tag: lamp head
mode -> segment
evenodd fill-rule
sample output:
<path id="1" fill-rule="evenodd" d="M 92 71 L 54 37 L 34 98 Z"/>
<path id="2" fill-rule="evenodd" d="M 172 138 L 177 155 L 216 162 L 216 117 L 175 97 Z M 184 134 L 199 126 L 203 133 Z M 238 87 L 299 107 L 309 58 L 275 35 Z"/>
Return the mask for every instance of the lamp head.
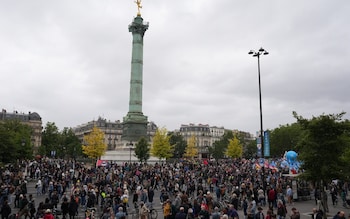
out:
<path id="1" fill-rule="evenodd" d="M 259 50 L 259 52 L 264 52 L 265 50 L 261 47 Z"/>
<path id="2" fill-rule="evenodd" d="M 270 53 L 266 51 L 265 52 L 264 50 L 263 55 L 268 55 Z"/>
<path id="3" fill-rule="evenodd" d="M 254 54 L 254 52 L 255 51 L 251 50 L 247 53 L 250 55 Z"/>

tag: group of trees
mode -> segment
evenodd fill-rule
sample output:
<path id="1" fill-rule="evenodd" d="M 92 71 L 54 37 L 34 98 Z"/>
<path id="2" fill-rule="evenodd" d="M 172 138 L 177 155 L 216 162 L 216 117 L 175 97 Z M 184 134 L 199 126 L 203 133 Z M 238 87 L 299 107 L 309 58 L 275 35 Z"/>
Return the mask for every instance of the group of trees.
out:
<path id="1" fill-rule="evenodd" d="M 82 155 L 82 146 L 80 141 L 74 133 L 71 128 L 65 128 L 60 132 L 58 128 L 53 122 L 48 122 L 45 127 L 42 133 L 42 143 L 38 150 L 38 154 L 45 156 L 59 158 L 63 158 L 67 157 L 70 158 L 74 158 Z"/>
<path id="2" fill-rule="evenodd" d="M 162 128 L 157 130 L 153 139 L 153 144 L 141 143 L 140 142 L 136 144 L 135 153 L 136 157 L 138 157 L 140 161 L 146 161 L 149 157 L 151 153 L 151 155 L 160 159 L 179 158 L 184 158 L 191 159 L 198 158 L 199 156 L 200 149 L 197 145 L 197 140 L 195 136 L 191 136 L 187 143 L 181 135 L 177 133 L 169 132 L 164 128 Z M 223 139 L 215 143 L 213 147 L 208 146 L 209 154 L 213 154 L 213 158 L 218 159 L 227 157 L 232 158 L 238 158 L 242 156 L 243 152 L 243 146 L 240 141 L 237 137 L 233 135 L 231 131 L 228 131 L 223 138 Z M 147 155 L 144 159 L 143 154 Z M 142 138 L 141 141 L 145 141 Z"/>
<path id="3" fill-rule="evenodd" d="M 11 163 L 16 160 L 20 158 L 24 158 L 24 159 L 33 157 L 32 156 L 31 133 L 31 128 L 27 125 L 22 125 L 19 121 L 13 120 L 8 120 L 0 124 L 0 161 L 4 164 Z"/>

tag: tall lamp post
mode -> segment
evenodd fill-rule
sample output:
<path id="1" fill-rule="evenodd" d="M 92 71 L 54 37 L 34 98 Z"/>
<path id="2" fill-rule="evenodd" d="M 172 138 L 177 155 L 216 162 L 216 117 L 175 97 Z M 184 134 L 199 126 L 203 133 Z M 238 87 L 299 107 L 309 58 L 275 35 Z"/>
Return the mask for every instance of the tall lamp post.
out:
<path id="1" fill-rule="evenodd" d="M 131 141 L 129 144 L 130 153 L 129 156 L 129 164 L 131 164 L 131 152 L 133 147 L 133 143 Z"/>
<path id="2" fill-rule="evenodd" d="M 260 130 L 261 148 L 261 157 L 264 157 L 264 141 L 263 137 L 264 133 L 263 128 L 263 124 L 262 107 L 261 89 L 261 85 L 260 68 L 260 56 L 263 55 L 267 55 L 269 54 L 266 50 L 261 47 L 258 51 L 252 50 L 250 50 L 248 54 L 254 56 L 252 57 L 257 57 L 258 61 L 258 76 L 259 90 L 259 94 L 260 112 Z"/>

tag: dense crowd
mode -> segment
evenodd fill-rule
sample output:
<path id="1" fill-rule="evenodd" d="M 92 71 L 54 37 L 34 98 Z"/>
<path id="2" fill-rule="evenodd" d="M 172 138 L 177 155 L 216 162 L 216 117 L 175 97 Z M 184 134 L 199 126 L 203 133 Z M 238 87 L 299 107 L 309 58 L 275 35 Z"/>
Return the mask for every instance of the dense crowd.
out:
<path id="1" fill-rule="evenodd" d="M 8 166 L 1 169 L 1 195 L 0 202 L 2 218 L 7 219 L 14 215 L 19 218 L 51 219 L 59 213 L 63 219 L 80 217 L 79 210 L 84 210 L 84 217 L 92 218 L 97 211 L 102 219 L 123 219 L 136 212 L 141 219 L 148 219 L 154 203 L 155 190 L 158 193 L 165 219 L 190 219 L 195 218 L 212 219 L 227 218 L 238 219 L 238 211 L 243 211 L 245 219 L 270 219 L 277 218 L 282 219 L 290 215 L 291 219 L 299 219 L 300 215 L 295 207 L 287 214 L 287 205 L 292 205 L 294 193 L 292 183 L 294 178 L 289 175 L 285 176 L 275 169 L 265 168 L 252 168 L 255 161 L 243 159 L 217 161 L 180 161 L 172 163 L 160 163 L 150 164 L 130 163 L 116 164 L 110 163 L 105 166 L 91 167 L 72 161 L 45 158 L 34 161 L 24 161 L 15 166 Z M 36 180 L 36 194 L 27 194 L 27 180 Z M 348 191 L 347 184 L 332 186 L 332 192 L 339 191 L 339 194 Z M 35 196 L 45 196 L 45 201 L 35 204 Z M 314 217 L 319 216 L 322 212 L 317 208 Z M 315 202 L 319 201 L 317 190 L 315 190 Z M 268 207 L 267 213 L 261 210 L 264 206 Z M 14 210 L 10 207 L 13 202 Z"/>

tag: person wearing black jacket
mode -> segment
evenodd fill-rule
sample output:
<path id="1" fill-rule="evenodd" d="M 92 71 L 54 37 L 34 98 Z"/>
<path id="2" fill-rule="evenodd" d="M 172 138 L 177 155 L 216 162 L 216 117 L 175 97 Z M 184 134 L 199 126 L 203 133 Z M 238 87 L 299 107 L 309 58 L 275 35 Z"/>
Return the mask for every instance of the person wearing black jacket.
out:
<path id="1" fill-rule="evenodd" d="M 67 199 L 65 199 L 67 198 L 63 199 L 63 201 L 61 205 L 62 217 L 62 219 L 66 219 L 67 214 L 69 213 L 69 204 Z"/>
<path id="2" fill-rule="evenodd" d="M 27 218 L 29 215 L 28 206 L 28 202 L 29 204 L 27 197 L 26 199 L 26 195 L 22 195 L 21 193 L 20 198 L 20 204 L 19 202 L 20 209 L 18 213 L 18 218 L 22 218 L 20 217 L 24 215 L 25 217 L 25 219 L 27 219 Z"/>
<path id="3" fill-rule="evenodd" d="M 8 201 L 7 200 L 5 201 L 4 202 L 1 209 L 1 213 L 2 219 L 8 219 L 10 214 L 11 214 L 11 208 L 8 204 Z"/>
<path id="4" fill-rule="evenodd" d="M 72 195 L 69 203 L 68 210 L 70 218 L 70 219 L 74 219 L 76 215 L 78 208 L 78 204 L 74 198 L 74 195 L 73 197 Z"/>

